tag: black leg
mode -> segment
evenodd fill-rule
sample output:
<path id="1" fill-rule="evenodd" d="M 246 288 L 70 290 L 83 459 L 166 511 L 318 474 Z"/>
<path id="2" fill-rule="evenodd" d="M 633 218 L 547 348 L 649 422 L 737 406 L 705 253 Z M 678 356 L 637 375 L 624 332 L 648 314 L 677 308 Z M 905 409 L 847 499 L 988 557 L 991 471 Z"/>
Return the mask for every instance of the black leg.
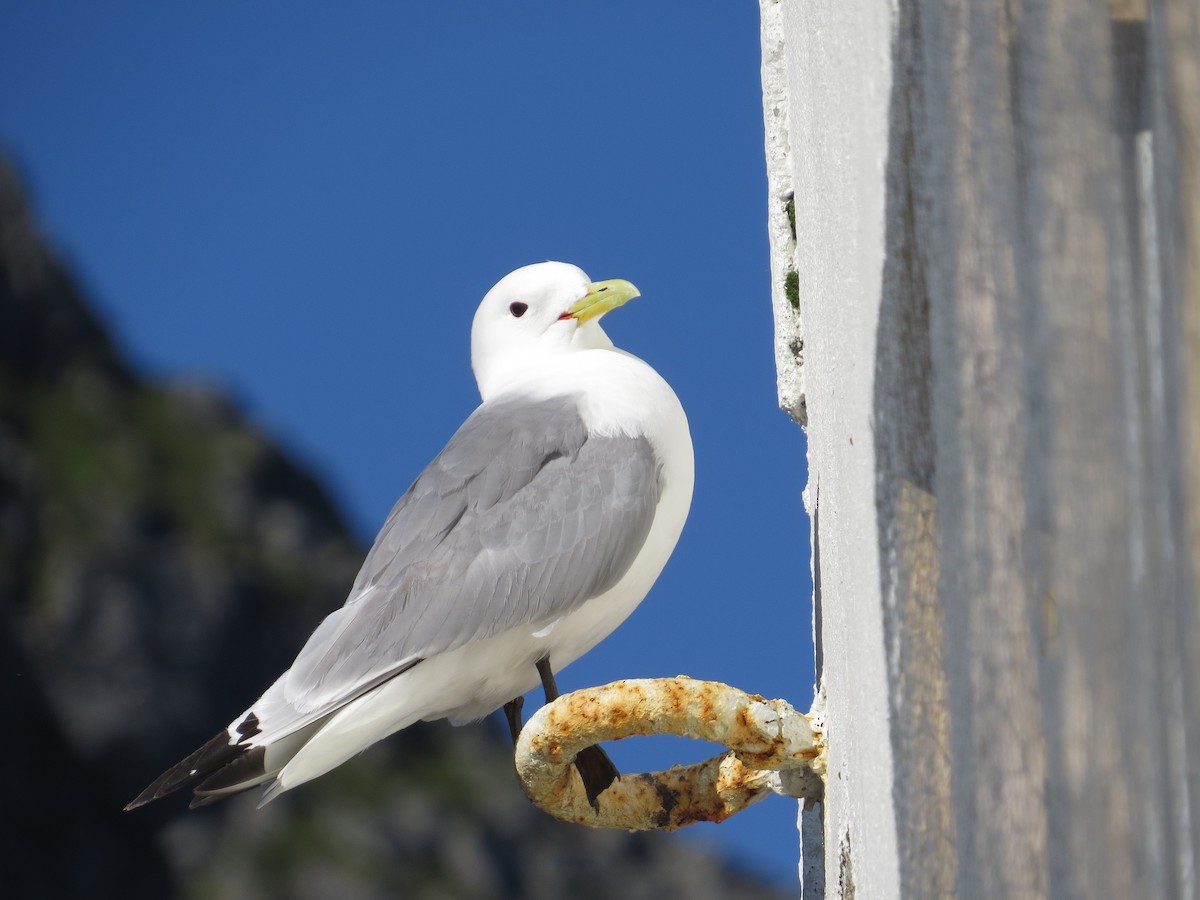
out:
<path id="1" fill-rule="evenodd" d="M 557 699 L 559 695 L 555 679 L 550 664 L 549 656 L 546 656 L 539 659 L 536 664 L 537 670 L 541 679 L 545 695 L 545 699 L 547 704 Z"/>
<path id="2" fill-rule="evenodd" d="M 510 734 L 515 747 L 522 727 L 522 712 L 524 700 L 523 696 L 519 696 L 504 704 L 503 709 L 510 730 Z"/>
<path id="3" fill-rule="evenodd" d="M 598 744 L 583 749 L 576 757 L 575 765 L 583 782 L 589 803 L 594 809 L 598 809 L 598 797 L 605 790 L 619 777 L 619 771 L 603 749 Z M 542 682 L 547 704 L 560 697 L 550 663 L 549 657 L 542 657 L 536 664 Z"/>

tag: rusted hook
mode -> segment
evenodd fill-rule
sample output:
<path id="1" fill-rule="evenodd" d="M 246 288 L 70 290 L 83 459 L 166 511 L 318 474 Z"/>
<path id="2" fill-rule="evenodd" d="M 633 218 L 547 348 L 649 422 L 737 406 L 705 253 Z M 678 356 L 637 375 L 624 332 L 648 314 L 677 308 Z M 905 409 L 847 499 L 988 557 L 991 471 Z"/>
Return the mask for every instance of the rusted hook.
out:
<path id="1" fill-rule="evenodd" d="M 822 793 L 825 757 L 823 735 L 810 719 L 782 700 L 767 700 L 724 684 L 683 677 L 627 680 L 566 694 L 538 710 L 522 730 L 516 748 L 516 769 L 527 796 L 555 818 L 587 825 L 635 830 L 672 830 L 700 821 L 720 822 L 773 791 L 793 796 L 819 797 Z M 582 749 L 600 742 L 650 734 L 670 734 L 712 741 L 731 748 L 731 752 L 694 764 L 652 773 L 623 775 L 598 797 L 598 810 L 588 804 L 581 780 L 571 763 Z"/>

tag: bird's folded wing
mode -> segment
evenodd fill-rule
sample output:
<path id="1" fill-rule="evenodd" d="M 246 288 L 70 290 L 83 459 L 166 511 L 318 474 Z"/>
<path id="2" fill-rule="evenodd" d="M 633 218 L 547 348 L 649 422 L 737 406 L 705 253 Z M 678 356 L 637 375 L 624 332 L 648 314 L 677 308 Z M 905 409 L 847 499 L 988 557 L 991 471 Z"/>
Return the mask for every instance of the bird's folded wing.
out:
<path id="1" fill-rule="evenodd" d="M 579 412 L 577 397 L 542 400 L 509 399 L 480 406 L 394 507 L 364 564 L 345 606 L 328 617 L 313 634 L 278 687 L 294 713 L 293 728 L 314 720 L 420 660 L 515 627 L 539 627 L 560 618 L 617 583 L 638 555 L 650 529 L 661 492 L 661 467 L 645 436 L 589 435 Z"/>

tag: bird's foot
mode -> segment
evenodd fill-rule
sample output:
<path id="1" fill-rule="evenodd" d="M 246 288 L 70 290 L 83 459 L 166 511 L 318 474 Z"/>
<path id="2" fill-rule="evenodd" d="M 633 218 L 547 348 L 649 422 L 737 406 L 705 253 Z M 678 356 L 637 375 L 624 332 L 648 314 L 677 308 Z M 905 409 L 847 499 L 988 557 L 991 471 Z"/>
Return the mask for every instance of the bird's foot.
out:
<path id="1" fill-rule="evenodd" d="M 598 810 L 598 797 L 621 775 L 605 751 L 597 744 L 581 750 L 575 760 L 575 765 L 581 777 L 588 800 L 593 809 Z"/>

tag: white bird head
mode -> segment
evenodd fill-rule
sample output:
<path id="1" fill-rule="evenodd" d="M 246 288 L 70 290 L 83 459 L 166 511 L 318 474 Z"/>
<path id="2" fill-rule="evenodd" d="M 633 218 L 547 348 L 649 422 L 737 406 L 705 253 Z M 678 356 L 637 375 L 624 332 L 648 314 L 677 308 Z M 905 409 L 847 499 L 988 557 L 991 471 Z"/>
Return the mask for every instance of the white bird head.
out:
<path id="1" fill-rule="evenodd" d="M 584 350 L 612 348 L 613 344 L 600 326 L 599 319 L 607 312 L 638 296 L 638 290 L 627 281 L 617 280 L 594 282 L 578 267 L 560 262 L 544 262 L 519 268 L 501 279 L 484 297 L 474 317 L 471 340 L 472 367 L 482 396 L 485 400 L 508 387 L 533 365 L 544 364 L 546 358 Z"/>

